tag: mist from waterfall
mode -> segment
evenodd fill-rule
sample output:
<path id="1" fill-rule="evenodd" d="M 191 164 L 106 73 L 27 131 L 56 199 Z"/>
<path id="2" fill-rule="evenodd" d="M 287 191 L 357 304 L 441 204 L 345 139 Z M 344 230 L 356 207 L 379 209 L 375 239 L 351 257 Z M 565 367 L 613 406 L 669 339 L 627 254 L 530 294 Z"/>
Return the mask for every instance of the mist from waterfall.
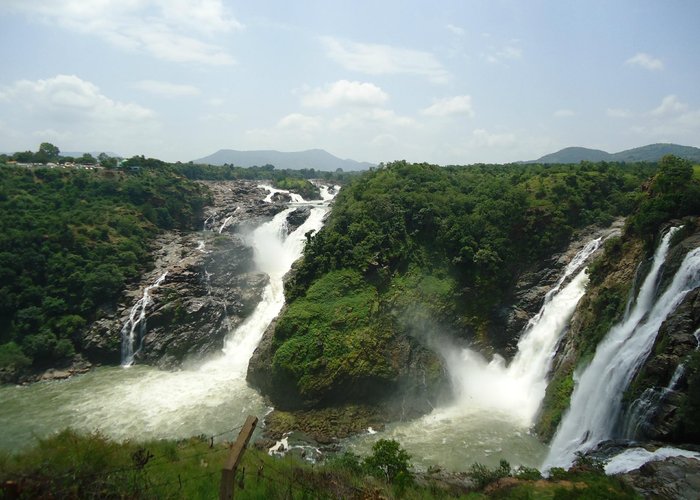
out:
<path id="1" fill-rule="evenodd" d="M 446 362 L 454 394 L 453 402 L 435 408 L 430 414 L 415 420 L 388 425 L 382 437 L 397 439 L 415 456 L 420 456 L 425 463 L 434 463 L 456 470 L 463 470 L 464 465 L 477 461 L 494 467 L 504 455 L 514 465 L 537 466 L 544 456 L 545 448 L 529 431 L 545 393 L 547 378 L 556 348 L 567 327 L 577 304 L 584 294 L 588 279 L 584 267 L 588 259 L 602 243 L 600 238 L 590 242 L 574 257 L 552 289 L 548 292 L 540 311 L 531 320 L 525 329 L 518 344 L 518 351 L 509 366 L 501 356 L 495 355 L 490 362 L 480 353 L 468 347 L 460 347 L 444 341 L 438 348 Z M 376 439 L 368 434 L 352 440 L 350 446 L 360 452 L 369 452 L 369 448 Z M 445 454 L 445 445 L 450 442 L 450 454 Z M 470 439 L 455 439 L 469 434 Z"/>

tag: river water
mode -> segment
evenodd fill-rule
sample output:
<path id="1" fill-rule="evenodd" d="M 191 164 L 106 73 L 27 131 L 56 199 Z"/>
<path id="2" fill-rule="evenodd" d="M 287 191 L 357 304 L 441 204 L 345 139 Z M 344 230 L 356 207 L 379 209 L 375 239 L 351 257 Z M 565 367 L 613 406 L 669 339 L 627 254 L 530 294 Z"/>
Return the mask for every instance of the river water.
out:
<path id="1" fill-rule="evenodd" d="M 302 252 L 306 231 L 321 228 L 327 207 L 315 205 L 307 221 L 288 237 L 283 229 L 288 209 L 254 231 L 250 238 L 258 268 L 270 275 L 270 282 L 259 305 L 249 319 L 228 337 L 222 354 L 195 369 L 167 372 L 144 366 L 98 368 L 90 373 L 62 381 L 41 382 L 27 386 L 0 388 L 0 449 L 15 451 L 32 445 L 37 437 L 44 437 L 67 427 L 86 432 L 97 430 L 116 440 L 135 439 L 183 438 L 195 435 L 216 435 L 238 427 L 249 413 L 261 417 L 269 410 L 260 395 L 244 382 L 248 361 L 266 327 L 279 312 L 284 302 L 282 278 Z M 364 455 L 379 437 L 396 439 L 408 450 L 417 466 L 441 465 L 449 470 L 466 470 L 474 461 L 492 466 L 505 459 L 515 466 L 539 467 L 548 450 L 529 431 L 543 394 L 552 353 L 563 332 L 577 302 L 584 293 L 586 278 L 581 268 L 586 258 L 578 258 L 577 264 L 566 269 L 566 277 L 572 277 L 565 286 L 563 277 L 548 296 L 542 309 L 522 336 L 518 354 L 509 367 L 498 356 L 489 362 L 471 349 L 446 345 L 435 347 L 441 350 L 452 379 L 455 396 L 452 402 L 419 419 L 390 424 L 380 433 L 367 432 L 343 443 L 348 448 Z M 598 241 L 582 251 L 588 255 L 599 245 Z M 233 438 L 234 432 L 220 437 Z"/>

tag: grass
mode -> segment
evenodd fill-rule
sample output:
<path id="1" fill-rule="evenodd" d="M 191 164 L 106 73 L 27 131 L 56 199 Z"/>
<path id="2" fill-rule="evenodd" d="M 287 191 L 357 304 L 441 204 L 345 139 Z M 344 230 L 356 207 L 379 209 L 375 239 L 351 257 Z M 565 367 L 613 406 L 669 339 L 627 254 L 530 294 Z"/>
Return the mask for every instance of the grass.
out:
<path id="1" fill-rule="evenodd" d="M 551 479 L 541 479 L 538 471 L 532 469 L 512 471 L 507 461 L 492 470 L 478 464 L 473 465 L 470 472 L 447 478 L 436 472 L 416 475 L 399 444 L 388 440 L 383 447 L 377 446 L 373 455 L 363 458 L 349 453 L 338 455 L 322 464 L 312 464 L 289 456 L 279 459 L 251 446 L 245 453 L 236 475 L 234 489 L 236 499 L 385 498 L 427 499 L 450 498 L 476 499 L 498 498 L 558 499 L 563 498 L 636 498 L 632 490 L 615 477 L 605 476 L 600 470 L 582 465 L 570 471 L 557 470 Z M 221 470 L 229 450 L 228 443 L 213 443 L 205 436 L 176 441 L 114 442 L 97 433 L 83 435 L 67 430 L 41 441 L 33 448 L 16 455 L 0 454 L 0 498 L 13 498 L 8 481 L 15 483 L 20 498 L 81 499 L 85 498 L 172 499 L 218 499 Z M 397 474 L 384 474 L 393 466 Z"/>

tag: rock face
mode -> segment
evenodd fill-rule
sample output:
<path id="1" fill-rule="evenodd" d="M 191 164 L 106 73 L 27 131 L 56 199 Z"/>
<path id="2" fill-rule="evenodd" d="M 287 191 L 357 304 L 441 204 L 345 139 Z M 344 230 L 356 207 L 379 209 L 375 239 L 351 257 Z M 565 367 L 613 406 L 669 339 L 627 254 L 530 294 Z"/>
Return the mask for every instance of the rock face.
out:
<path id="1" fill-rule="evenodd" d="M 132 309 L 149 285 L 149 300 L 146 308 L 145 333 L 141 339 L 142 323 L 137 323 L 134 362 L 151 364 L 172 369 L 219 351 L 223 346 L 225 337 L 233 330 L 254 310 L 268 281 L 268 277 L 255 271 L 253 250 L 246 241 L 246 236 L 253 228 L 287 207 L 283 203 L 264 203 L 267 191 L 258 187 L 257 183 L 248 181 L 204 181 L 214 198 L 214 204 L 206 209 L 202 232 L 184 233 L 171 232 L 163 234 L 155 243 L 155 267 L 134 287 L 126 293 L 123 301 L 112 311 L 108 311 L 83 334 L 82 342 L 86 356 L 95 363 L 116 364 L 121 361 L 122 329 L 128 321 Z M 296 215 L 296 221 L 303 219 L 303 212 Z M 153 286 L 160 277 L 159 286 Z"/>
<path id="2" fill-rule="evenodd" d="M 697 499 L 700 491 L 700 461 L 692 458 L 682 457 L 672 457 L 662 461 L 654 461 L 646 463 L 638 469 L 618 476 L 622 480 L 629 485 L 640 495 L 645 498 L 676 500 L 677 499 Z"/>
<path id="3" fill-rule="evenodd" d="M 571 243 L 565 251 L 545 261 L 540 262 L 539 268 L 526 271 L 519 277 L 514 288 L 512 305 L 501 310 L 496 322 L 496 330 L 501 330 L 501 354 L 508 358 L 512 357 L 517 351 L 517 343 L 527 324 L 539 311 L 546 295 L 554 286 L 562 274 L 564 269 L 577 253 L 590 241 L 599 237 L 606 239 L 620 233 L 624 220 L 619 218 L 608 228 L 590 228 L 581 232 Z"/>
<path id="4" fill-rule="evenodd" d="M 302 207 L 298 207 L 287 216 L 287 230 L 290 235 L 293 232 L 305 222 L 308 218 L 311 212 L 311 208 L 307 206 Z"/>
<path id="5" fill-rule="evenodd" d="M 135 361 L 170 368 L 176 367 L 185 360 L 193 361 L 200 357 L 219 351 L 223 346 L 225 337 L 241 323 L 255 308 L 268 281 L 267 275 L 254 272 L 252 250 L 238 237 L 218 235 L 211 242 L 212 250 L 201 249 L 202 256 L 184 260 L 169 271 L 161 285 L 153 291 L 154 303 L 147 317 L 147 333 L 143 339 L 142 346 L 135 356 Z"/>
<path id="6" fill-rule="evenodd" d="M 623 398 L 623 412 L 614 437 L 633 439 L 647 439 L 676 442 L 697 442 L 698 433 L 689 425 L 687 403 L 689 395 L 698 400 L 699 384 L 690 382 L 694 371 L 692 360 L 698 357 L 698 332 L 700 328 L 700 289 L 695 289 L 686 295 L 683 301 L 662 323 L 649 356 L 635 375 Z M 635 292 L 647 271 L 649 261 L 641 241 L 629 238 L 622 240 L 608 251 L 596 265 L 597 269 L 586 294 L 580 302 L 572 319 L 568 335 L 556 354 L 551 378 L 536 427 L 537 433 L 546 440 L 552 438 L 563 412 L 568 408 L 570 394 L 573 389 L 573 373 L 577 366 L 593 356 L 597 344 L 622 317 L 630 294 Z M 700 245 L 700 229 L 691 221 L 672 243 L 657 290 L 657 295 L 663 293 L 688 251 Z"/>
<path id="7" fill-rule="evenodd" d="M 627 439 L 645 439 L 676 442 L 680 443 L 693 441 L 698 433 L 683 421 L 683 407 L 689 392 L 699 390 L 689 382 L 689 376 L 692 372 L 692 358 L 697 357 L 700 344 L 700 288 L 688 293 L 673 313 L 669 315 L 660 328 L 650 355 L 640 370 L 635 376 L 624 398 L 628 403 L 625 414 L 624 426 Z M 700 234 L 694 234 L 682 240 L 670 253 L 661 285 L 661 290 L 669 282 L 687 252 L 700 246 Z"/>

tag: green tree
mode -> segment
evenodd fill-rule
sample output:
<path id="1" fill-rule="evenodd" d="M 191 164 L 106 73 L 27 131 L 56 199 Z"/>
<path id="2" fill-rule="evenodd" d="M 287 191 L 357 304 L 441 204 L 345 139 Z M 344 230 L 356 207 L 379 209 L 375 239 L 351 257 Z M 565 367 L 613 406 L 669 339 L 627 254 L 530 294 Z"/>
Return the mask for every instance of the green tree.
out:
<path id="1" fill-rule="evenodd" d="M 60 152 L 59 148 L 52 144 L 47 142 L 40 143 L 39 149 L 36 155 L 37 161 L 42 163 L 53 162 L 58 162 Z"/>
<path id="2" fill-rule="evenodd" d="M 380 439 L 373 445 L 372 449 L 373 453 L 364 459 L 364 464 L 370 474 L 382 478 L 391 483 L 397 480 L 406 481 L 410 481 L 412 477 L 410 470 L 411 466 L 410 461 L 411 457 L 405 449 L 401 448 L 400 443 L 394 440 Z"/>
<path id="3" fill-rule="evenodd" d="M 84 153 L 83 155 L 76 159 L 76 162 L 83 165 L 94 165 L 97 163 L 97 159 L 96 159 L 89 153 Z"/>

